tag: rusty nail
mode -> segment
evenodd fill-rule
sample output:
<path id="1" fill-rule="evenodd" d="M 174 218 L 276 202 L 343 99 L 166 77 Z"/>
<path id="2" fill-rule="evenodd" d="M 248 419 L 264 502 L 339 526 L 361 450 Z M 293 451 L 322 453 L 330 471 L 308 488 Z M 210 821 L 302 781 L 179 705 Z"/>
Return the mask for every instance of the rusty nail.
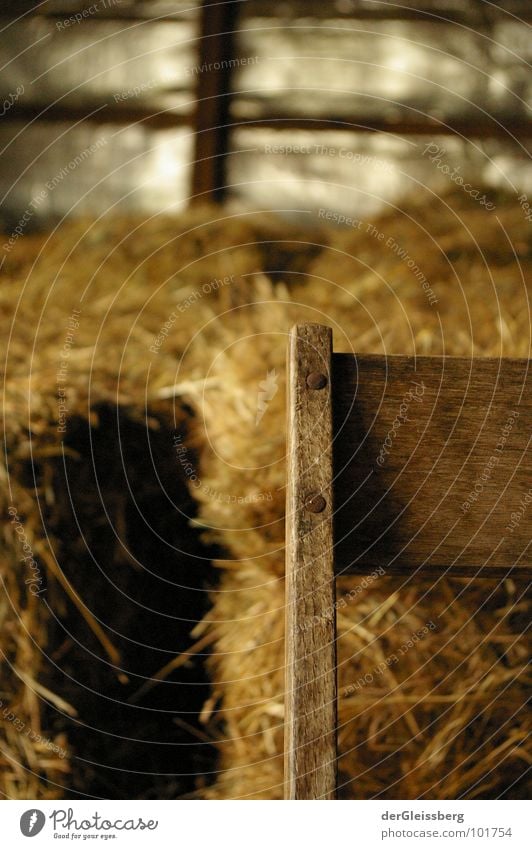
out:
<path id="1" fill-rule="evenodd" d="M 307 385 L 311 389 L 317 390 L 322 389 L 327 385 L 327 378 L 325 374 L 318 372 L 312 372 L 308 374 L 306 381 Z"/>
<path id="2" fill-rule="evenodd" d="M 305 506 L 307 510 L 313 513 L 322 513 L 326 506 L 326 501 L 324 497 L 318 493 L 315 493 L 308 496 L 305 501 Z"/>

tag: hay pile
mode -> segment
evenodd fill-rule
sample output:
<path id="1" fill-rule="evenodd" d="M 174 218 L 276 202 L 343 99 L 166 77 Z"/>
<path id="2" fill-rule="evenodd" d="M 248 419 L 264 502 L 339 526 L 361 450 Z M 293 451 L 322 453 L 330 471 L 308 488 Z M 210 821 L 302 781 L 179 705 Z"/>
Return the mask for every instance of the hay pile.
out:
<path id="1" fill-rule="evenodd" d="M 333 325 L 336 350 L 393 353 L 530 356 L 527 289 L 532 263 L 530 230 L 515 200 L 496 199 L 496 212 L 488 212 L 461 195 L 406 208 L 347 231 L 293 229 L 269 216 L 228 214 L 215 210 L 196 210 L 177 219 L 125 220 L 68 223 L 52 236 L 21 240 L 4 262 L 0 314 L 7 339 L 5 426 L 9 460 L 6 510 L 13 504 L 46 587 L 46 603 L 29 591 L 14 523 L 6 524 L 1 569 L 6 592 L 1 601 L 3 667 L 0 695 L 24 725 L 42 733 L 41 749 L 9 721 L 2 722 L 1 792 L 13 798 L 68 795 L 80 768 L 73 730 L 81 704 L 66 699 L 48 657 L 54 616 L 83 616 L 95 648 L 117 674 L 131 678 L 102 609 L 99 623 L 82 587 L 108 592 L 96 571 L 78 585 L 82 554 L 66 538 L 60 494 L 67 481 L 64 450 L 73 470 L 94 462 L 71 432 L 79 427 L 90 433 L 113 420 L 103 411 L 119 409 L 121 419 L 144 430 L 148 444 L 160 434 L 161 464 L 175 480 L 174 504 L 166 507 L 178 530 L 163 529 L 177 550 L 176 569 L 194 576 L 194 586 L 212 586 L 209 610 L 189 599 L 191 623 L 205 614 L 190 638 L 196 657 L 206 659 L 212 684 L 201 714 L 204 738 L 216 742 L 219 760 L 217 781 L 197 790 L 209 798 L 279 798 L 282 794 L 284 494 L 284 371 L 286 335 L 294 321 L 316 321 Z M 524 795 L 523 775 L 532 756 L 527 744 L 524 620 L 529 610 L 512 580 L 476 583 L 444 579 L 437 582 L 355 577 L 339 581 L 339 637 L 341 793 L 347 797 L 440 798 Z M 124 480 L 110 480 L 106 491 L 118 504 L 109 518 L 99 506 L 88 525 L 116 524 L 122 553 L 107 564 L 111 573 L 131 557 L 132 520 L 120 505 Z M 218 546 L 216 587 L 201 569 L 193 542 L 183 542 L 190 517 L 207 544 Z M 385 661 L 423 628 L 428 632 L 391 667 Z M 134 675 L 153 677 L 171 656 L 167 651 L 157 666 Z M 258 416 L 258 393 L 268 384 L 266 408 Z M 122 449 L 120 440 L 112 439 L 106 462 Z M 61 570 L 67 557 L 74 593 Z M 141 792 L 164 795 L 157 782 Z M 168 691 L 172 681 L 164 680 L 152 692 Z M 133 487 L 142 492 L 143 474 L 136 474 Z M 130 590 L 137 579 L 133 569 L 126 585 Z M 148 449 L 137 460 L 149 464 Z"/>

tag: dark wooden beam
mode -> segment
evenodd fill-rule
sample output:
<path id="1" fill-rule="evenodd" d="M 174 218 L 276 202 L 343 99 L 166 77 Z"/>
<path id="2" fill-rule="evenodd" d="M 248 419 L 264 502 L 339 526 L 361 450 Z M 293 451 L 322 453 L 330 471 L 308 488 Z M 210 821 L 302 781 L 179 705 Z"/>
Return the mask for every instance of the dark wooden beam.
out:
<path id="1" fill-rule="evenodd" d="M 422 21 L 440 23 L 461 23 L 471 26 L 476 25 L 480 28 L 493 21 L 508 20 L 515 16 L 525 21 L 531 19 L 532 13 L 529 0 L 507 0 L 504 6 L 493 4 L 488 5 L 482 0 L 471 0 L 460 7 L 443 2 L 424 3 L 417 0 L 390 0 L 378 3 L 373 0 L 366 2 L 360 0 L 351 8 L 340 10 L 322 0 L 292 0 L 288 3 L 284 0 L 256 0 L 251 4 L 243 3 L 242 14 L 243 19 L 253 16 L 284 20 L 299 17 L 327 19 Z"/>
<path id="2" fill-rule="evenodd" d="M 225 191 L 226 158 L 229 145 L 229 121 L 231 70 L 231 60 L 234 60 L 234 34 L 239 3 L 225 0 L 204 1 L 201 18 L 201 35 L 198 62 L 197 87 L 196 93 L 197 103 L 195 124 L 196 132 L 195 161 L 193 171 L 192 202 L 222 201 Z"/>
<path id="3" fill-rule="evenodd" d="M 96 8 L 88 14 L 87 10 L 92 4 L 86 0 L 76 3 L 39 3 L 19 2 L 19 0 L 4 0 L 0 14 L 0 19 L 19 19 L 22 15 L 29 19 L 45 19 L 54 21 L 66 19 L 77 13 L 85 14 L 81 24 L 100 21 L 137 22 L 174 22 L 184 20 L 190 20 L 197 12 L 192 3 L 188 7 L 184 3 L 182 8 L 177 8 L 170 2 L 163 4 L 157 4 L 157 13 L 149 10 L 149 4 L 142 6 L 130 3 L 107 0 L 103 3 L 92 3 Z"/>
<path id="4" fill-rule="evenodd" d="M 198 136 L 199 160 L 208 154 L 218 158 L 217 164 L 212 163 L 197 176 L 199 193 L 206 191 L 209 195 L 209 185 L 203 186 L 209 179 L 211 184 L 216 183 L 216 175 L 223 191 L 223 170 L 221 161 L 228 151 L 228 133 L 239 128 L 266 128 L 279 131 L 288 129 L 322 131 L 334 129 L 348 130 L 352 132 L 382 132 L 400 135 L 448 135 L 455 134 L 465 138 L 486 138 L 493 137 L 509 139 L 513 136 L 517 139 L 532 138 L 532 122 L 513 120 L 504 116 L 496 116 L 490 121 L 456 120 L 447 124 L 437 120 L 388 122 L 373 119 L 337 117 L 333 118 L 292 117 L 282 116 L 222 121 L 221 133 L 216 134 L 216 115 L 213 107 L 211 118 L 214 122 L 215 133 L 209 131 L 209 120 L 203 110 L 199 116 L 205 128 L 202 133 L 203 141 L 200 147 Z M 1 120 L 4 125 L 12 121 L 30 121 L 35 119 L 57 122 L 73 122 L 84 120 L 99 124 L 110 123 L 121 125 L 140 122 L 152 128 L 167 128 L 183 126 L 193 126 L 196 115 L 179 113 L 167 110 L 156 112 L 140 106 L 134 109 L 108 103 L 77 106 L 63 105 L 26 104 L 18 102 Z M 224 96 L 226 105 L 229 98 Z"/>
<path id="5" fill-rule="evenodd" d="M 177 113 L 167 110 L 157 112 L 141 107 L 135 108 L 119 106 L 107 102 L 101 103 L 91 103 L 80 105 L 67 105 L 57 104 L 49 106 L 42 104 L 27 104 L 19 102 L 1 119 L 4 126 L 10 122 L 23 122 L 28 123 L 35 120 L 41 122 L 75 123 L 81 121 L 86 121 L 98 124 L 109 124 L 124 125 L 141 123 L 146 126 L 155 129 L 163 129 L 188 125 L 192 128 L 194 116 L 190 114 Z"/>
<path id="6" fill-rule="evenodd" d="M 391 121 L 360 116 L 325 117 L 316 118 L 303 116 L 299 117 L 288 116 L 284 114 L 270 114 L 265 117 L 233 120 L 230 127 L 260 127 L 278 130 L 300 130 L 329 131 L 333 129 L 341 129 L 353 132 L 376 132 L 393 133 L 399 135 L 457 135 L 467 138 L 509 137 L 523 138 L 532 136 L 532 121 L 511 119 L 508 115 L 494 116 L 490 119 L 450 119 L 446 122 L 428 117 L 424 120 L 420 119 Z"/>
<path id="7" fill-rule="evenodd" d="M 515 17 L 524 21 L 531 21 L 532 15 L 529 0 L 510 0 L 503 5 L 488 5 L 480 0 L 471 0 L 460 8 L 443 3 L 396 2 L 368 3 L 359 3 L 352 9 L 329 8 L 322 0 L 290 0 L 289 6 L 285 0 L 256 0 L 251 4 L 243 0 L 241 4 L 242 18 L 257 17 L 276 18 L 282 21 L 304 17 L 314 17 L 319 19 L 388 20 L 411 21 L 422 21 L 438 23 L 457 23 L 484 28 L 492 22 Z M 140 4 L 123 0 L 118 6 L 109 1 L 109 5 L 101 7 L 96 14 L 91 15 L 91 20 L 174 21 L 196 12 L 190 3 L 190 8 L 176 9 L 171 1 L 156 4 L 157 14 L 150 10 L 150 3 Z M 41 3 L 24 0 L 4 0 L 1 17 L 18 17 L 24 13 L 47 18 L 63 18 L 87 8 L 87 2 L 69 3 Z"/>

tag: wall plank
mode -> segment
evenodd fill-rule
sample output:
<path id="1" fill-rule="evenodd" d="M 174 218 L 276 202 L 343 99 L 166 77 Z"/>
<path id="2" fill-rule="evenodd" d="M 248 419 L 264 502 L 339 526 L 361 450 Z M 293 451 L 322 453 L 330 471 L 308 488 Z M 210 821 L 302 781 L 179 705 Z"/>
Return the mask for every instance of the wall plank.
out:
<path id="1" fill-rule="evenodd" d="M 439 576 L 445 572 L 466 576 L 478 574 L 488 577 L 532 576 L 530 521 L 532 514 L 532 456 L 529 448 L 532 425 L 532 387 L 529 360 L 359 356 L 333 355 L 335 538 L 336 572 L 363 572 L 380 565 L 389 573 Z"/>

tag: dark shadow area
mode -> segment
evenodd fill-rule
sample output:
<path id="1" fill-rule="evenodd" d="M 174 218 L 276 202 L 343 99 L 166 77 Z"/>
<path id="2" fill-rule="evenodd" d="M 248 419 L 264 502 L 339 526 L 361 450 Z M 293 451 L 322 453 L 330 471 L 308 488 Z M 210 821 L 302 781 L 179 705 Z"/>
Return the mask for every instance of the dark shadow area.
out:
<path id="1" fill-rule="evenodd" d="M 77 718 L 71 719 L 50 708 L 46 710 L 48 727 L 67 734 L 72 751 L 72 773 L 65 781 L 68 797 L 137 798 L 174 798 L 189 794 L 212 780 L 217 756 L 198 715 L 210 690 L 204 666 L 205 648 L 139 695 L 141 686 L 195 641 L 190 632 L 208 609 L 208 590 L 215 582 L 211 559 L 217 553 L 202 544 L 197 531 L 189 526 L 195 507 L 187 491 L 173 443 L 175 432 L 160 421 L 148 430 L 144 422 L 132 420 L 124 410 L 102 407 L 95 411 L 92 423 L 76 418 L 69 422 L 65 443 L 67 454 L 38 468 L 38 484 L 53 488 L 45 518 L 47 531 L 62 543 L 56 557 L 71 584 L 121 657 L 117 669 L 76 606 L 55 590 L 48 596 L 54 615 L 43 683 L 77 710 Z"/>

